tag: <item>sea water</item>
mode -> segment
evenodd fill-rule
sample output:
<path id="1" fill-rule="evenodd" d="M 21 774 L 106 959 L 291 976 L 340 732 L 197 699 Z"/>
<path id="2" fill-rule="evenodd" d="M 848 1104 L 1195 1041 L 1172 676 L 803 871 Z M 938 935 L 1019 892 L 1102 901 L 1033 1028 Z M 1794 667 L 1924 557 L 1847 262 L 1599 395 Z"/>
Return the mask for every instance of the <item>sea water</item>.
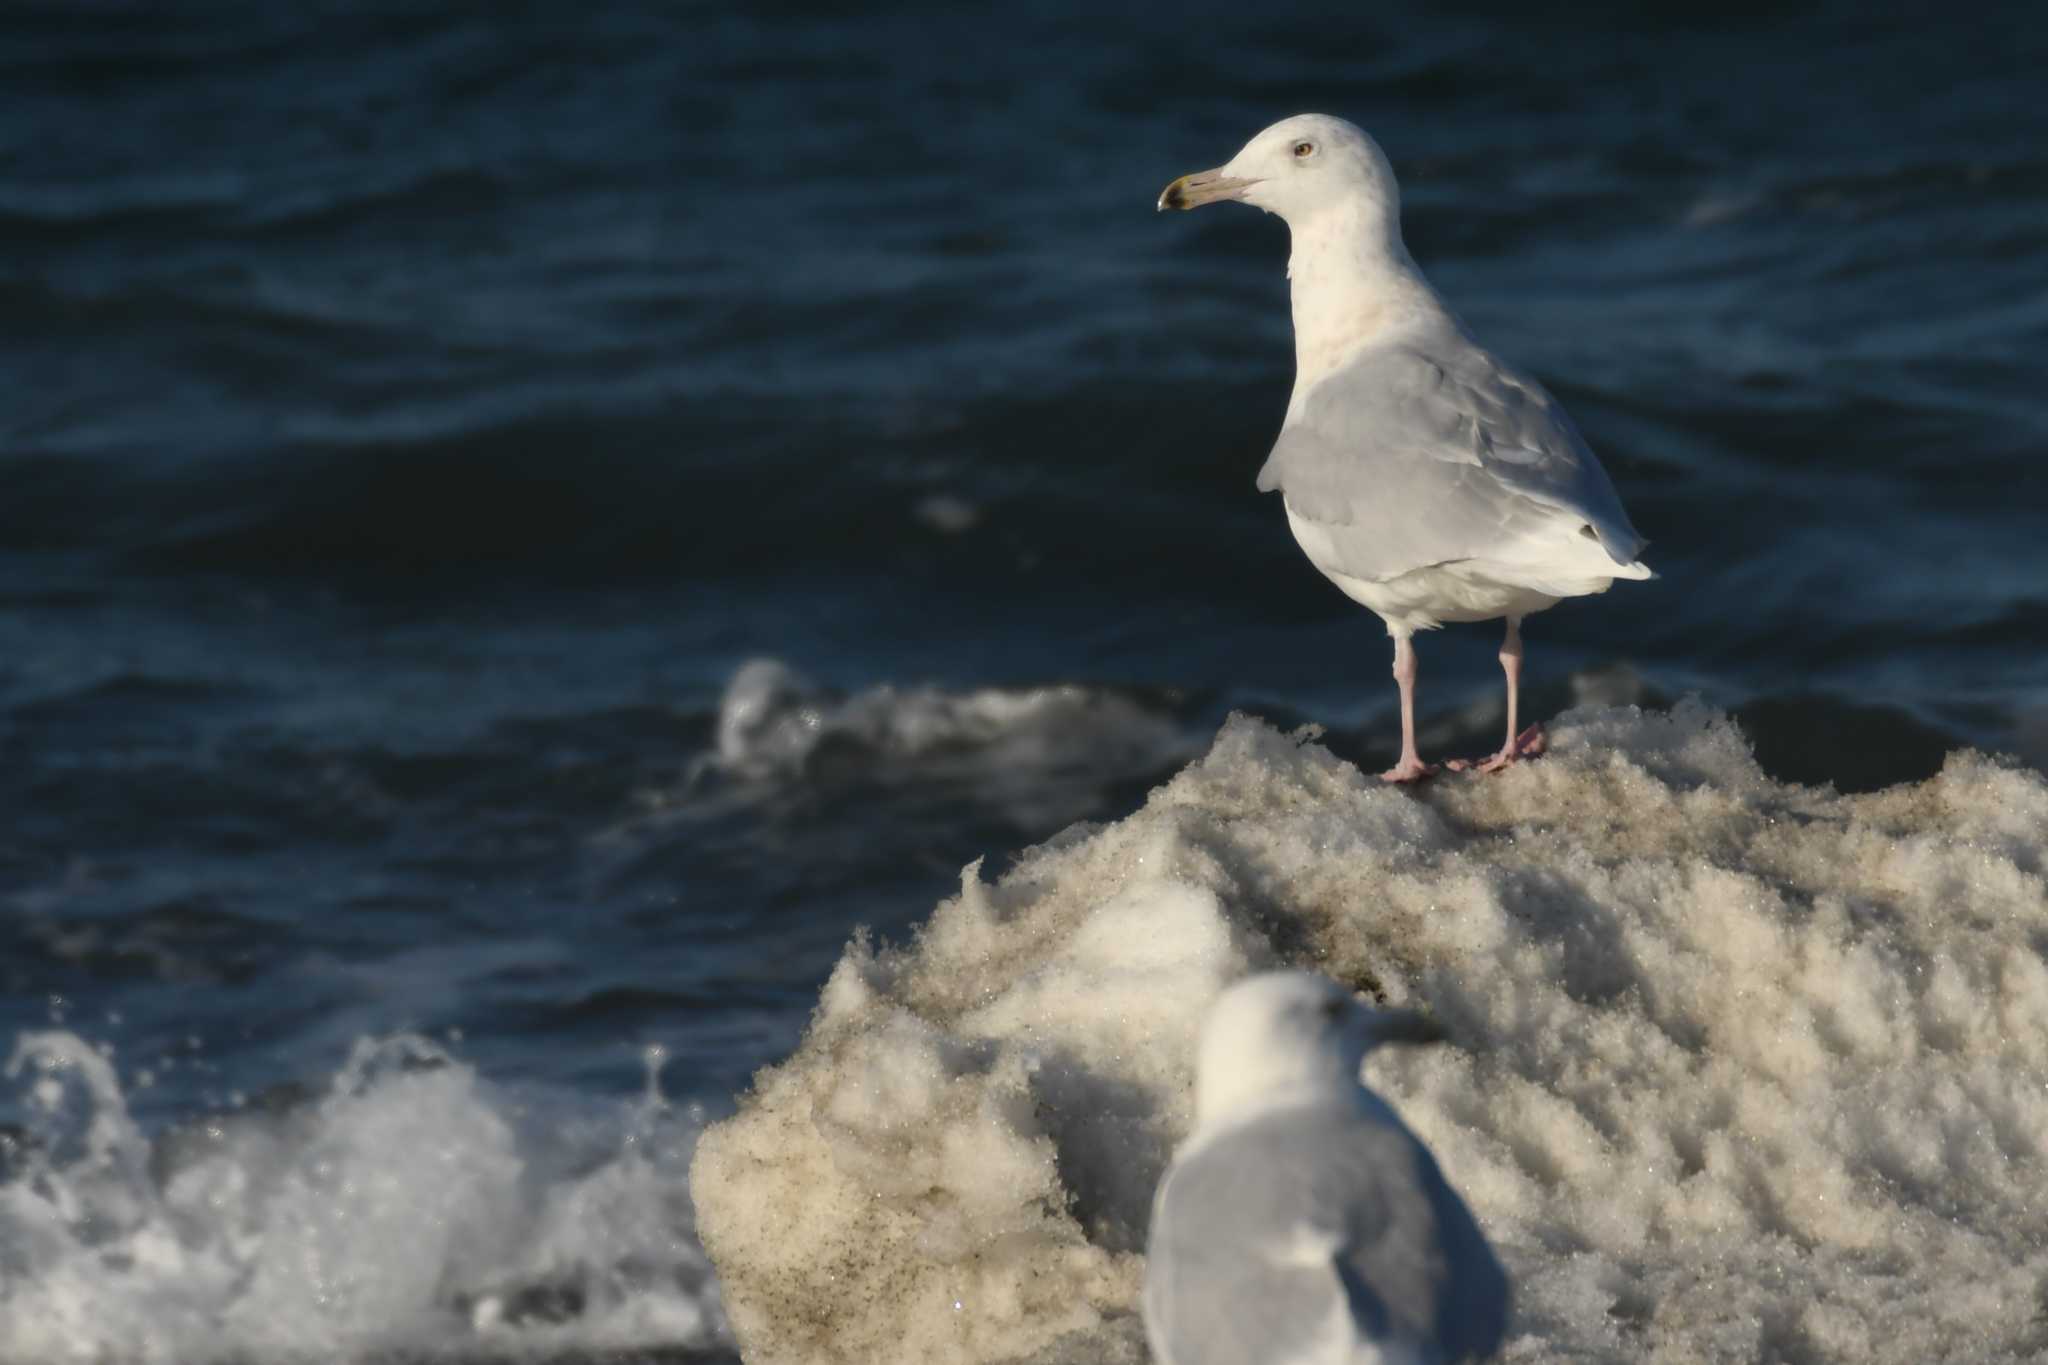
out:
<path id="1" fill-rule="evenodd" d="M 2048 762 L 2039 378 L 2048 330 L 2048 191 L 2039 85 L 2045 29 L 2026 5 L 1925 19 L 1851 5 L 1575 20 L 1474 6 L 1029 7 L 417 3 L 264 5 L 15 4 L 0 42 L 0 854 L 0 1355 L 9 1359 L 468 1358 L 729 1351 L 762 1281 L 705 1264 L 685 1173 L 695 1134 L 801 1048 L 856 929 L 902 950 L 976 859 L 994 887 L 1073 827 L 1129 820 L 1243 712 L 1370 771 L 1397 739 L 1384 633 L 1308 567 L 1252 480 L 1284 408 L 1291 367 L 1281 226 L 1247 209 L 1154 215 L 1166 180 L 1218 162 L 1273 117 L 1322 108 L 1378 134 L 1404 183 L 1408 243 L 1474 332 L 1556 392 L 1611 470 L 1662 576 L 1530 619 L 1525 716 L 1683 700 L 1731 716 L 1766 777 L 1856 794 L 1902 782 L 1899 847 L 1963 836 L 1924 785 L 1972 750 Z M 1052 1313 L 1091 1350 L 1122 1333 L 1142 1187 L 1114 1154 L 1158 1162 L 1178 1130 L 1159 1108 L 1195 988 L 1152 1003 L 1152 1087 L 1078 1093 L 1126 1120 L 1033 1176 L 1105 1278 Z M 1532 1342 L 1584 1340 L 1558 1275 L 1613 1298 L 1615 1331 L 1662 1310 L 1678 1341 L 1795 1342 L 1742 1276 L 1705 1262 L 1697 1284 L 1628 1298 L 1614 1231 L 1535 1254 L 1514 1181 L 1485 1197 L 1519 1267 Z M 1499 744 L 1497 637 L 1467 626 L 1420 640 L 1425 751 L 1473 755 Z M 1616 963 L 1619 909 L 1508 983 L 1482 962 L 1468 990 L 1514 999 L 1666 977 Z M 1249 905 L 1188 874 L 1183 891 L 1124 905 L 1161 926 L 1124 972 L 1173 974 Z M 1902 1127 L 1887 1179 L 1931 1189 L 1990 1160 L 1946 1128 Z M 1960 952 L 1925 962 L 1946 1009 L 2006 1009 L 2007 979 Z M 1476 1184 L 1505 1157 L 1474 1162 L 1422 1080 L 1375 1074 Z M 1962 1175 L 1952 1213 L 2023 1268 L 2017 1213 Z M 1718 1051 L 1727 1093 L 1794 1094 L 1750 1052 Z M 1024 1179 L 1007 1110 L 989 1128 L 990 1199 Z M 1134 948 L 1114 914 L 1066 950 L 1111 968 Z M 916 1016 L 937 1066 L 967 1066 L 952 1016 Z M 1598 1172 L 1650 1141 L 1596 1114 Z M 1240 951 L 1295 954 L 1324 939 L 1276 921 Z M 2006 892 L 1950 877 L 1945 912 L 1965 921 Z M 1779 886 L 1780 875 L 1713 847 L 1687 865 Z M 980 1207 L 929 1225 L 937 1258 L 986 1225 Z M 1969 1259 L 1944 1232 L 1926 1285 L 1958 1285 Z M 1940 1065 L 1975 1033 L 1917 1018 Z M 1735 762 L 1700 790 L 1759 800 Z M 1972 1114 L 1962 1090 L 1893 1116 Z M 1701 1111 L 1702 1140 L 1761 1121 Z M 1470 1032 L 1431 1067 L 1480 1067 Z M 857 1106 L 849 1170 L 876 1168 Z M 1437 821 L 1482 788 L 1420 798 Z M 1316 913 L 1373 913 L 1366 885 Z M 1513 895 L 1549 904 L 1543 861 Z M 1516 888 L 1505 844 L 1481 859 Z"/>

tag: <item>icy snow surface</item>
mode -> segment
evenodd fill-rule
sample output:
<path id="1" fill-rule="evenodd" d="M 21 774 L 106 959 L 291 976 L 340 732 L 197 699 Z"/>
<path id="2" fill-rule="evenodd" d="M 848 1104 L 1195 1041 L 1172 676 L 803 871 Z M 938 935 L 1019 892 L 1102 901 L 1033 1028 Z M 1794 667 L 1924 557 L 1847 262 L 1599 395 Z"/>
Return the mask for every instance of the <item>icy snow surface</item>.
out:
<path id="1" fill-rule="evenodd" d="M 989 882 L 977 864 L 907 946 L 849 945 L 796 1055 L 762 1072 L 735 1116 L 704 1134 L 691 1168 L 699 1231 L 722 1279 L 724 1303 L 749 1361 L 1142 1361 L 1137 1302 L 1148 1199 L 1192 1115 L 1193 1038 L 1221 986 L 1255 967 L 1311 965 L 1387 1003 L 1429 1010 L 1451 1034 L 1450 1046 L 1376 1053 L 1366 1075 L 1423 1139 L 1475 1211 L 1517 1284 L 1506 1360 L 2018 1360 L 2048 1353 L 2048 890 L 2048 782 L 1968 752 L 1924 784 L 1851 797 L 1768 781 L 1725 718 L 1685 704 L 1669 714 L 1582 709 L 1553 724 L 1551 755 L 1490 779 L 1439 779 L 1416 794 L 1382 787 L 1310 740 L 1236 716 L 1202 757 L 1121 822 L 1068 830 Z"/>

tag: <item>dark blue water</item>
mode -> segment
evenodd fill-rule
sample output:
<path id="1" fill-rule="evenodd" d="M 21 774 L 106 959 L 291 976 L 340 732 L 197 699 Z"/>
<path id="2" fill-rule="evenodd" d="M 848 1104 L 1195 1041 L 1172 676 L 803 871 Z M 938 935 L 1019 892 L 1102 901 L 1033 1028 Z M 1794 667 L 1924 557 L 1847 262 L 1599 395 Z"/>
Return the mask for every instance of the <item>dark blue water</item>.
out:
<path id="1" fill-rule="evenodd" d="M 1533 618 L 1526 633 L 1536 714 L 1591 696 L 1658 702 L 1692 690 L 1737 713 L 1782 776 L 1862 787 L 1924 776 L 1965 743 L 2048 760 L 2048 118 L 2039 95 L 2048 30 L 2027 7 L 1889 15 L 1850 5 L 1537 21 L 1514 7 L 901 8 L 849 18 L 831 6 L 402 4 L 273 6 L 16 4 L 0 31 L 0 1042 L 55 1025 L 105 1050 L 145 1139 L 281 1091 L 330 1087 L 356 1042 L 406 1032 L 441 1041 L 453 1066 L 555 1113 L 633 1103 L 657 1044 L 667 1100 L 718 1106 L 797 1038 L 824 973 L 856 923 L 903 932 L 966 863 L 1129 808 L 1233 707 L 1328 725 L 1341 752 L 1385 760 L 1396 730 L 1379 625 L 1316 576 L 1253 484 L 1291 383 L 1283 226 L 1245 209 L 1156 217 L 1158 188 L 1302 109 L 1348 115 L 1379 136 L 1404 184 L 1409 246 L 1479 336 L 1553 389 L 1603 456 L 1663 576 Z M 1477 749 L 1497 724 L 1493 629 L 1455 628 L 1421 642 L 1426 739 Z M 28 1062 L 0 1086 L 0 1125 L 60 1154 L 105 1096 L 38 1105 Z M 0 1225 L 0 1327 L 21 1325 L 48 1265 Z"/>

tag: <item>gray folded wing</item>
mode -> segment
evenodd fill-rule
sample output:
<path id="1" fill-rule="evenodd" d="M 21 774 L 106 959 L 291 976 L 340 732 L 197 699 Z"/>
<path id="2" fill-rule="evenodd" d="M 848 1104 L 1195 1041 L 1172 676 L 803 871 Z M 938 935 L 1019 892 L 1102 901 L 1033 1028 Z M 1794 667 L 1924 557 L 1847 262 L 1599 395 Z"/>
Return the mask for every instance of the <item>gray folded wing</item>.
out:
<path id="1" fill-rule="evenodd" d="M 1626 516 L 1610 480 L 1563 410 L 1541 387 L 1501 364 L 1452 327 L 1432 336 L 1367 351 L 1316 383 L 1284 429 L 1257 479 L 1261 491 L 1281 490 L 1294 514 L 1327 528 L 1343 560 L 1340 571 L 1358 579 L 1383 580 L 1430 565 L 1474 559 L 1600 572 L 1607 563 L 1628 567 L 1644 544 Z"/>
<path id="2" fill-rule="evenodd" d="M 1351 1358 L 1339 1341 L 1401 1343 L 1423 1361 L 1484 1359 L 1499 1348 L 1509 1297 L 1505 1274 L 1461 1200 L 1447 1185 L 1430 1155 L 1396 1120 L 1376 1123 L 1344 1109 L 1305 1108 L 1277 1112 L 1209 1142 L 1175 1164 L 1158 1194 L 1148 1248 L 1145 1318 L 1163 1365 L 1215 1365 Z"/>

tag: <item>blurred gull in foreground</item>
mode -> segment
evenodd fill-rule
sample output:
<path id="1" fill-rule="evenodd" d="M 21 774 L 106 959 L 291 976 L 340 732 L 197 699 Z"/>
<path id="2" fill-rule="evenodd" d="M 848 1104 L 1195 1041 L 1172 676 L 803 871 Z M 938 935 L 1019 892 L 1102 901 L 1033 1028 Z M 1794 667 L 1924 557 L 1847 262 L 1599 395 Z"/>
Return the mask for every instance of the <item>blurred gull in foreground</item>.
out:
<path id="1" fill-rule="evenodd" d="M 1268 127 L 1221 168 L 1179 178 L 1159 196 L 1161 210 L 1237 199 L 1283 217 L 1293 236 L 1289 269 L 1297 358 L 1296 380 L 1280 435 L 1257 480 L 1260 491 L 1282 491 L 1290 528 L 1309 559 L 1346 594 L 1380 614 L 1395 642 L 1393 673 L 1401 691 L 1402 753 L 1386 780 L 1411 781 L 1435 771 L 1417 755 L 1414 736 L 1415 632 L 1449 622 L 1507 618 L 1500 658 L 1507 684 L 1507 741 L 1479 766 L 1490 772 L 1543 750 L 1540 726 L 1517 733 L 1521 619 L 1566 597 L 1606 591 L 1614 579 L 1654 576 L 1636 557 L 1643 546 L 1607 476 L 1562 409 L 1541 387 L 1477 346 L 1423 278 L 1401 240 L 1397 186 L 1386 158 L 1372 138 L 1347 121 L 1303 114 Z"/>
<path id="2" fill-rule="evenodd" d="M 1510 1293 L 1505 1274 L 1466 1207 L 1445 1181 L 1432 1157 L 1387 1104 L 1360 1084 L 1364 1054 L 1383 1041 L 1433 1042 L 1435 1031 L 1417 1014 L 1369 1010 L 1332 981 L 1302 972 L 1277 972 L 1252 977 L 1223 992 L 1203 1027 L 1198 1061 L 1196 1128 L 1161 1182 L 1152 1214 L 1143 1308 L 1152 1351 L 1161 1365 L 1364 1365 L 1368 1362 L 1445 1362 L 1485 1358 L 1499 1349 Z"/>

